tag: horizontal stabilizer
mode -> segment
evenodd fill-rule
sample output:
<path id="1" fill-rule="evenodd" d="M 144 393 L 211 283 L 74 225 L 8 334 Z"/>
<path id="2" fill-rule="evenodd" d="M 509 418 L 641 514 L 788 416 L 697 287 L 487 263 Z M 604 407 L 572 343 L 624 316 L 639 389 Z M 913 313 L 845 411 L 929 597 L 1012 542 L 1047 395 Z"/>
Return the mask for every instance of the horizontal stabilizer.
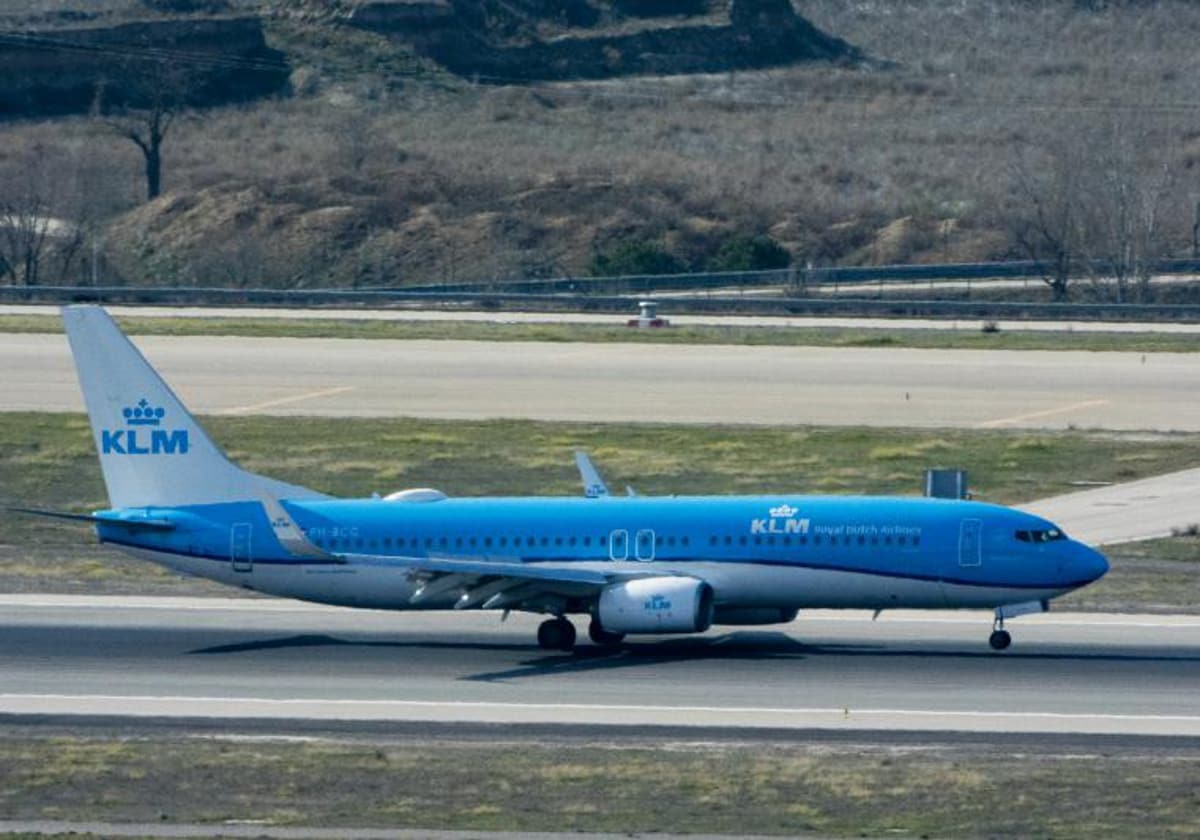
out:
<path id="1" fill-rule="evenodd" d="M 91 524 L 106 524 L 123 526 L 132 530 L 167 531 L 175 529 L 176 525 L 167 519 L 143 518 L 135 518 L 112 516 L 105 516 L 94 514 L 76 514 L 72 513 L 37 509 L 10 507 L 9 511 L 17 513 L 73 521 L 85 522 Z"/>

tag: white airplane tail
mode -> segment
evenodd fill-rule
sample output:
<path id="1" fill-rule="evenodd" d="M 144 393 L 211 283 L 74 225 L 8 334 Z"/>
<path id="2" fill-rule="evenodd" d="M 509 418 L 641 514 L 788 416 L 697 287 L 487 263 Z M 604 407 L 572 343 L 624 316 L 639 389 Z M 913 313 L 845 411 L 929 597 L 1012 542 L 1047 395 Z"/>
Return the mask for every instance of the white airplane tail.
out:
<path id="1" fill-rule="evenodd" d="M 277 500 L 324 498 L 322 494 L 248 472 L 231 463 L 162 379 L 103 309 L 97 306 L 64 306 L 62 315 L 89 417 L 111 508 L 170 507 L 238 501 L 261 500 L 272 514 L 280 513 Z"/>

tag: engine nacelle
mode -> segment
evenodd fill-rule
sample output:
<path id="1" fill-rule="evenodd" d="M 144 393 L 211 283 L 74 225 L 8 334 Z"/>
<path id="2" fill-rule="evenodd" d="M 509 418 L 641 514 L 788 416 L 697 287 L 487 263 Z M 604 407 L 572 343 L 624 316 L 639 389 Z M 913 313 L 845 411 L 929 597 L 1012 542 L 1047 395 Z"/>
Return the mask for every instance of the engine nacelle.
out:
<path id="1" fill-rule="evenodd" d="M 794 620 L 799 612 L 797 608 L 785 608 L 749 607 L 743 608 L 717 607 L 714 614 L 713 625 L 749 626 L 788 623 Z"/>
<path id="2" fill-rule="evenodd" d="M 613 633 L 683 633 L 702 632 L 708 629 L 713 619 L 713 591 L 705 582 L 689 577 L 656 577 L 636 579 L 608 586 L 600 594 L 597 618 L 604 629 Z"/>

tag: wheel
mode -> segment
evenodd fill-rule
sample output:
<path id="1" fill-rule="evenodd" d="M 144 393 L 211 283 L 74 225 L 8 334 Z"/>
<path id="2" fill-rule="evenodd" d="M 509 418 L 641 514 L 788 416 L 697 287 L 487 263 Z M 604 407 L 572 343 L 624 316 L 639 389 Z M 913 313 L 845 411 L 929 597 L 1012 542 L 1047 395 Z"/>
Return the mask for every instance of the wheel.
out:
<path id="1" fill-rule="evenodd" d="M 589 625 L 588 631 L 589 637 L 595 644 L 602 646 L 614 646 L 620 643 L 626 635 L 622 633 L 615 633 L 605 630 L 601 624 L 597 620 L 593 618 Z"/>
<path id="2" fill-rule="evenodd" d="M 564 618 L 555 618 L 543 622 L 538 629 L 537 638 L 539 646 L 544 649 L 569 651 L 573 649 L 576 638 L 576 632 L 572 623 Z"/>
<path id="3" fill-rule="evenodd" d="M 1010 645 L 1012 640 L 1009 632 L 1004 630 L 996 630 L 989 636 L 989 643 L 992 648 L 997 651 L 1001 651 L 1007 649 Z"/>

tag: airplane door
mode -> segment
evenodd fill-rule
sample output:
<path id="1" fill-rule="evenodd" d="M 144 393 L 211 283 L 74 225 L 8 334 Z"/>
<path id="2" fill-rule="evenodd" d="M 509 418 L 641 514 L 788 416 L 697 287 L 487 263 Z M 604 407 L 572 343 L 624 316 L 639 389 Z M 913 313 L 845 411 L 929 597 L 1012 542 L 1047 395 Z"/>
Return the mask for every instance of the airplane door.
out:
<path id="1" fill-rule="evenodd" d="M 230 554 L 233 571 L 238 572 L 253 572 L 251 545 L 252 527 L 250 523 L 239 523 L 232 526 L 231 531 L 231 543 Z"/>
<path id="2" fill-rule="evenodd" d="M 655 552 L 655 534 L 654 530 L 644 529 L 637 531 L 635 541 L 635 556 L 638 561 L 647 562 L 654 560 Z"/>
<path id="3" fill-rule="evenodd" d="M 610 559 L 616 561 L 622 561 L 628 559 L 628 532 L 624 530 L 613 530 L 610 534 L 609 541 Z"/>
<path id="4" fill-rule="evenodd" d="M 982 559 L 982 548 L 981 535 L 982 521 L 977 519 L 963 519 L 960 524 L 959 545 L 959 567 L 977 567 L 981 565 Z"/>

